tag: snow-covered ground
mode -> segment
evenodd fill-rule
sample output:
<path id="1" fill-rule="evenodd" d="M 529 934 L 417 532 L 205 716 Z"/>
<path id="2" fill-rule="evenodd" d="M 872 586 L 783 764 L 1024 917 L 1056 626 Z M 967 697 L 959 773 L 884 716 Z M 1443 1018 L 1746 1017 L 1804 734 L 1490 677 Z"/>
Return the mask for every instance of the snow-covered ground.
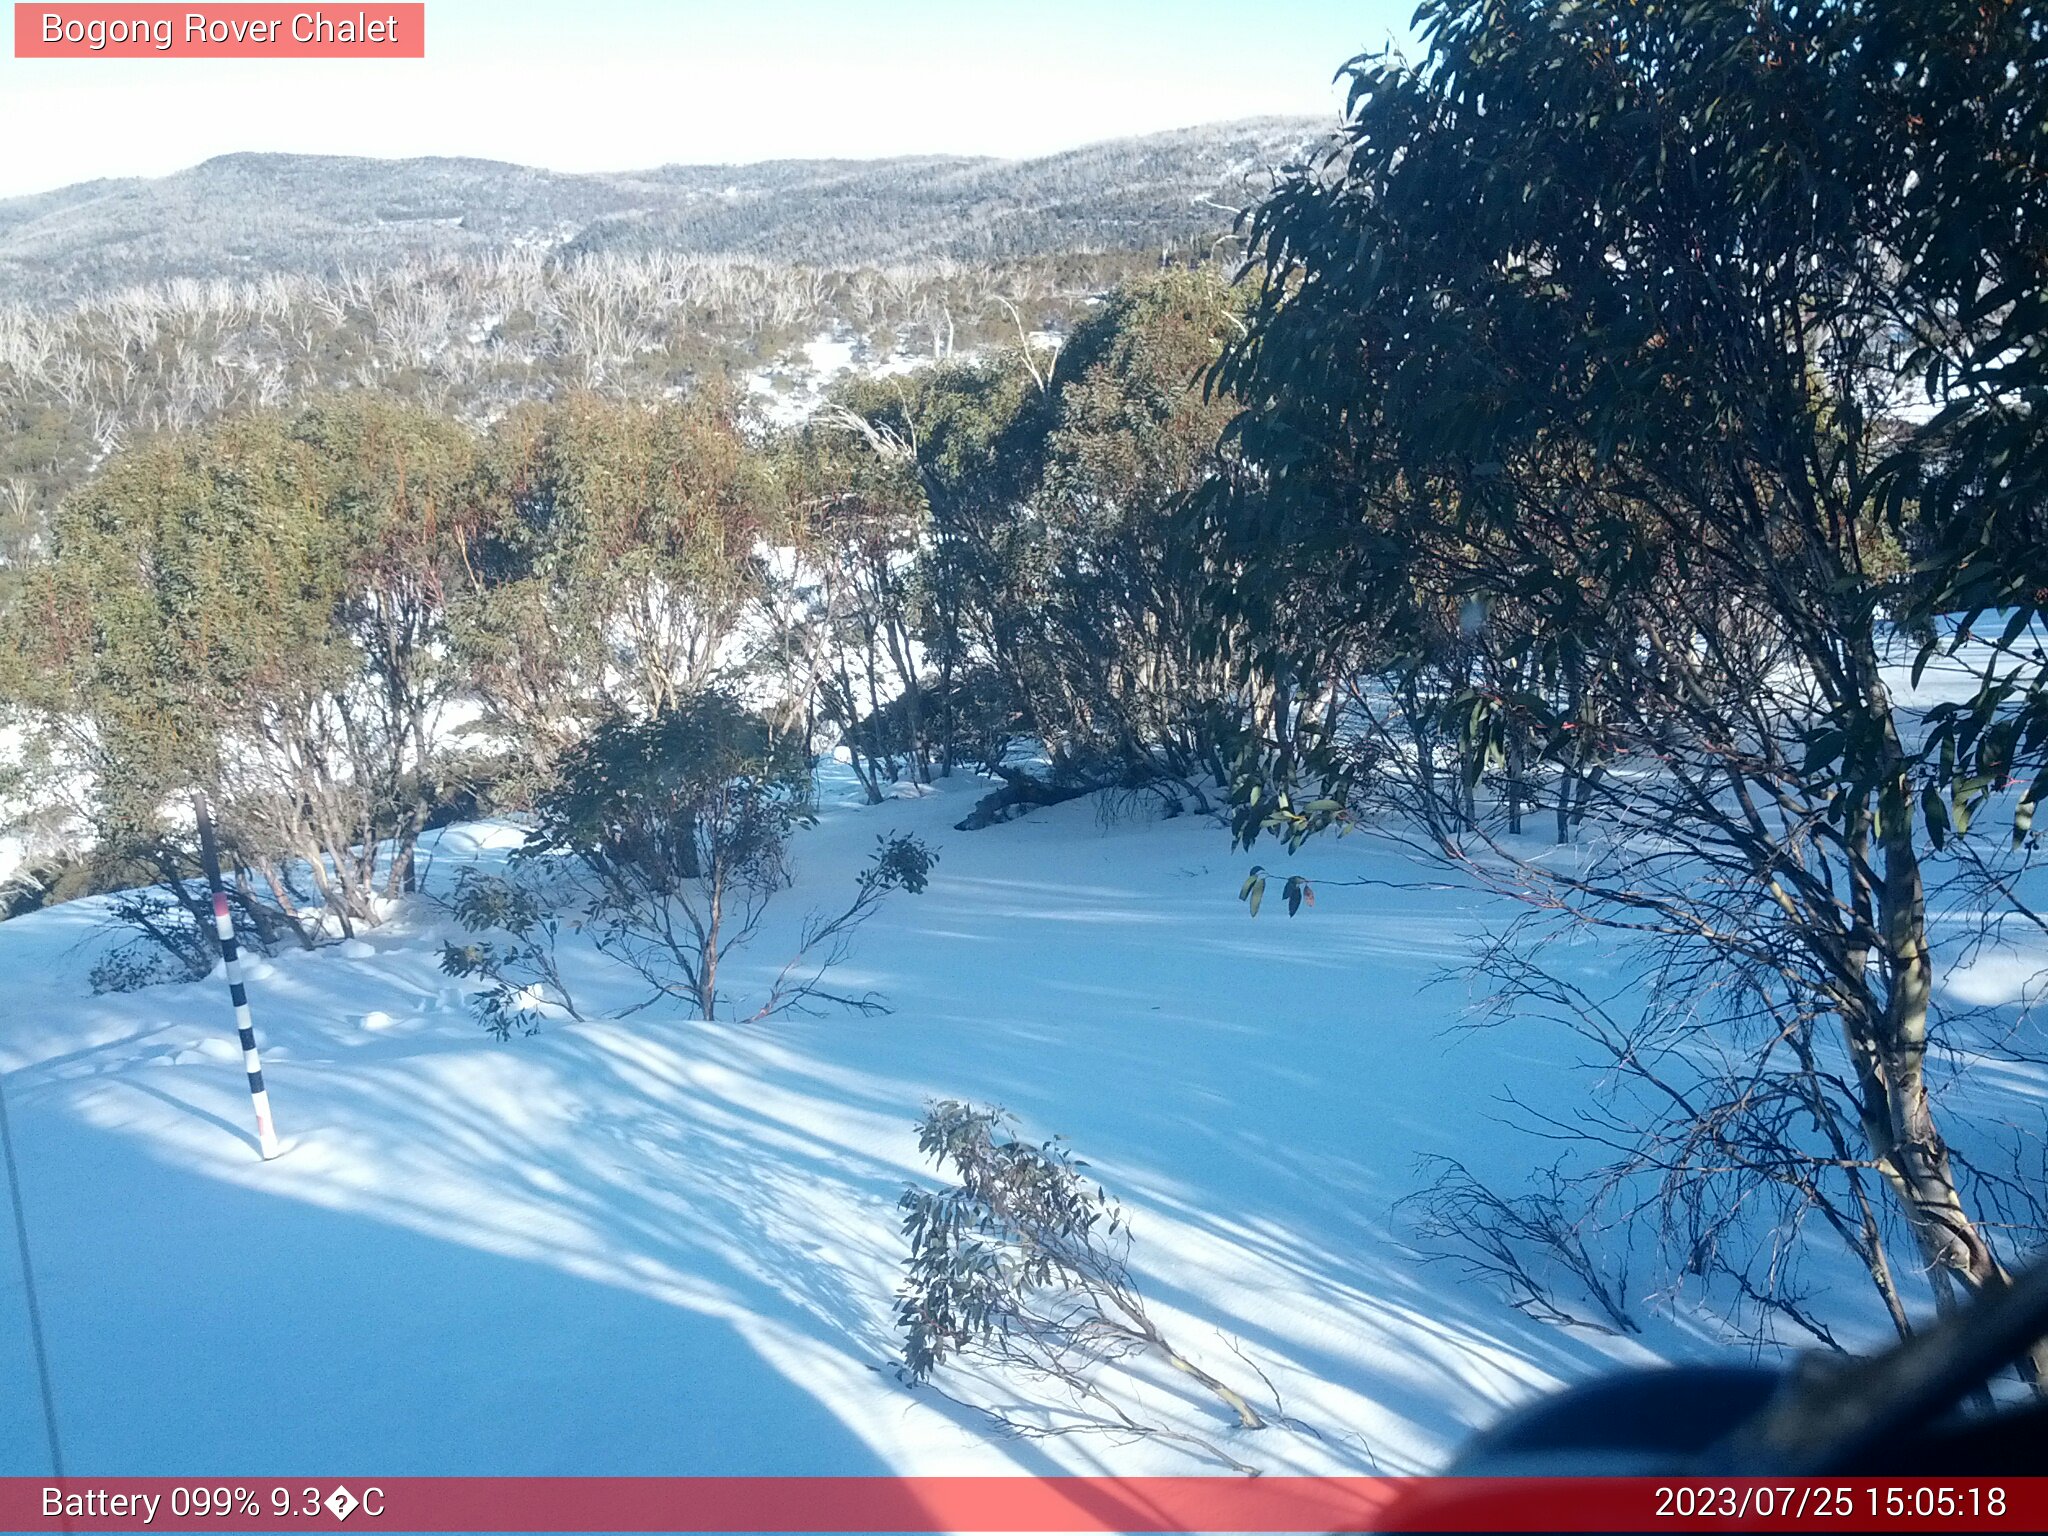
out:
<path id="1" fill-rule="evenodd" d="M 730 978 L 740 997 L 759 992 L 804 911 L 842 899 L 879 832 L 915 830 L 941 849 L 930 889 L 890 899 L 836 980 L 886 994 L 892 1013 L 708 1025 L 649 1012 L 493 1044 L 435 963 L 446 920 L 422 901 L 366 939 L 254 965 L 249 984 L 286 1154 L 260 1162 L 220 981 L 94 999 L 86 989 L 98 903 L 78 902 L 0 925 L 1 1041 L 66 1452 L 73 1472 L 225 1475 L 370 1469 L 382 1474 L 809 1474 L 1219 1470 L 1168 1444 L 1000 1438 L 977 1416 L 896 1380 L 891 1306 L 902 1255 L 895 1202 L 906 1182 L 934 1178 L 915 1151 L 914 1124 L 934 1095 L 1006 1104 L 1031 1136 L 1064 1135 L 1132 1215 L 1135 1271 L 1169 1337 L 1214 1373 L 1260 1391 L 1262 1372 L 1306 1430 L 1230 1431 L 1205 1397 L 1154 1401 L 1168 1419 L 1271 1471 L 1423 1470 L 1510 1403 L 1611 1364 L 1720 1349 L 1702 1316 L 1666 1307 L 1638 1344 L 1536 1324 L 1406 1248 L 1393 1202 L 1416 1185 L 1419 1155 L 1449 1153 L 1512 1185 L 1531 1148 L 1493 1119 L 1506 1086 L 1535 1099 L 1585 1088 L 1564 1037 L 1538 1029 L 1457 1033 L 1460 987 L 1433 983 L 1490 915 L 1481 897 L 1448 889 L 1330 886 L 1311 915 L 1249 917 L 1235 896 L 1248 861 L 1206 820 L 1109 819 L 1082 800 L 975 833 L 951 829 L 987 785 L 968 778 L 869 808 L 828 764 L 821 824 L 797 841 L 798 884 Z M 12 1244 L 0 1260 L 0 1475 L 47 1471 Z M 1326 877 L 1422 881 L 1430 873 L 1364 835 L 1311 848 L 1298 866 Z M 518 832 L 480 825 L 441 836 L 429 884 L 445 890 L 465 861 L 500 861 Z M 587 1013 L 616 1015 L 638 996 L 630 978 L 577 946 L 568 972 Z"/>
<path id="2" fill-rule="evenodd" d="M 786 428 L 802 424 L 824 401 L 831 387 L 854 372 L 878 375 L 906 371 L 921 359 L 893 358 L 885 361 L 862 363 L 859 344 L 845 334 L 826 329 L 777 362 L 746 375 L 746 384 L 766 418 L 776 426 Z"/>
<path id="3" fill-rule="evenodd" d="M 833 387 L 848 376 L 883 378 L 907 373 L 936 361 L 932 353 L 896 351 L 882 358 L 865 355 L 867 349 L 844 330 L 823 330 L 772 364 L 753 371 L 744 377 L 746 386 L 766 420 L 778 428 L 801 426 L 825 401 Z M 1065 341 L 1058 331 L 1034 330 L 1026 338 L 1042 368 Z M 977 349 L 963 346 L 945 355 L 948 362 L 966 364 L 981 356 Z"/>

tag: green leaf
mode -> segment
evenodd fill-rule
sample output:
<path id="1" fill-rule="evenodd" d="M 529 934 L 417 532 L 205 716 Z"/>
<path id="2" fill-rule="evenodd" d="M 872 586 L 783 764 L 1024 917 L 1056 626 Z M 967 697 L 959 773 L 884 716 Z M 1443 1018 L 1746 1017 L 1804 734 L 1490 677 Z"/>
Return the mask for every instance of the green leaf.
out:
<path id="1" fill-rule="evenodd" d="M 1945 844 L 1949 827 L 1949 808 L 1935 786 L 1930 784 L 1922 790 L 1921 803 L 1931 841 L 1937 850 L 1941 849 Z"/>
<path id="2" fill-rule="evenodd" d="M 2043 768 L 2023 796 L 2022 804 L 2030 807 L 2048 798 L 2048 768 Z"/>
<path id="3" fill-rule="evenodd" d="M 1834 726 L 1819 731 L 1810 738 L 1806 757 L 1802 770 L 1802 777 L 1812 778 L 1822 769 L 1829 766 L 1842 756 L 1848 740 L 1846 731 Z"/>
<path id="4" fill-rule="evenodd" d="M 2034 610 L 2029 606 L 2023 605 L 2016 609 L 2001 636 L 1998 645 L 2001 650 L 2009 650 L 2029 626 L 2034 618 Z"/>
<path id="5" fill-rule="evenodd" d="M 1265 874 L 1261 866 L 1255 866 L 1246 879 L 1240 890 L 1239 899 L 1246 902 L 1251 916 L 1256 917 L 1262 903 L 1266 882 Z"/>

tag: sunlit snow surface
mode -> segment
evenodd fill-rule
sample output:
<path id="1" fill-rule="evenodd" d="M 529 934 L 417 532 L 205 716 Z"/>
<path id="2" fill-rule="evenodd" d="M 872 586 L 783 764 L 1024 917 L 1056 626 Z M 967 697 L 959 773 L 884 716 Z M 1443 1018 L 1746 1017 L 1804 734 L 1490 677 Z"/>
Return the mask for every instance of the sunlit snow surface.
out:
<path id="1" fill-rule="evenodd" d="M 827 765 L 822 824 L 797 840 L 798 882 L 753 950 L 730 963 L 731 991 L 755 998 L 805 912 L 841 900 L 879 832 L 916 830 L 941 848 L 929 891 L 891 898 L 836 981 L 887 995 L 892 1013 L 708 1025 L 651 1011 L 494 1044 L 434 963 L 444 920 L 424 901 L 357 942 L 255 964 L 249 985 L 286 1155 L 260 1162 L 221 981 L 95 999 L 85 985 L 100 904 L 79 902 L 0 925 L 1 1041 L 67 1455 L 74 1473 L 816 1474 L 1218 1470 L 1163 1442 L 1001 1438 L 979 1417 L 895 1379 L 891 1304 L 902 1253 L 894 1201 L 921 1166 L 913 1125 L 936 1094 L 1007 1104 L 1031 1136 L 1064 1135 L 1130 1210 L 1138 1279 L 1170 1337 L 1215 1372 L 1263 1393 L 1262 1372 L 1306 1430 L 1231 1431 L 1208 1399 L 1147 1388 L 1159 1416 L 1271 1471 L 1424 1469 L 1509 1403 L 1614 1363 L 1723 1349 L 1687 1301 L 1647 1310 L 1643 1345 L 1539 1325 L 1406 1247 L 1393 1201 L 1416 1186 L 1418 1155 L 1446 1152 L 1513 1186 L 1544 1153 L 1494 1120 L 1507 1088 L 1541 1104 L 1588 1087 L 1563 1036 L 1545 1027 L 1459 1033 L 1463 987 L 1430 982 L 1460 959 L 1489 909 L 1466 891 L 1329 885 L 1312 914 L 1248 916 L 1235 895 L 1247 863 L 1213 821 L 1106 818 L 1082 800 L 975 833 L 952 830 L 988 784 L 962 776 L 925 795 L 860 806 L 849 774 Z M 0 1475 L 47 1471 L 12 1244 L 0 1260 Z M 1431 873 L 1367 834 L 1313 848 L 1299 866 L 1323 877 L 1426 881 Z M 444 891 L 466 861 L 500 862 L 520 833 L 481 825 L 440 837 L 429 884 Z M 587 1012 L 620 1013 L 640 993 L 578 940 L 567 969 Z M 2038 1113 L 2043 1084 L 2007 1071 L 1996 1091 Z"/>

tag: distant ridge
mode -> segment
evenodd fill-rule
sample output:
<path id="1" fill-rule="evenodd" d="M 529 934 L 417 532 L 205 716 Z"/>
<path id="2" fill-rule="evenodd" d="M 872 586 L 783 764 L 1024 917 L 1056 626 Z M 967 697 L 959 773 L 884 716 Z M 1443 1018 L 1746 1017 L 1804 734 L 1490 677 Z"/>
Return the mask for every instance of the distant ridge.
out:
<path id="1" fill-rule="evenodd" d="M 804 159 L 737 165 L 671 165 L 624 174 L 565 174 L 496 161 L 460 158 L 379 159 L 256 153 L 228 154 L 163 178 L 100 180 L 0 202 L 0 301 L 62 301 L 169 278 L 243 277 L 380 266 L 406 259 L 526 249 L 565 253 L 670 249 L 842 266 L 936 257 L 1001 258 L 1077 249 L 1138 248 L 1216 230 L 1266 183 L 1267 172 L 1313 144 L 1332 124 L 1309 118 L 1258 118 L 1114 140 L 1027 160 L 922 155 L 874 160 Z"/>

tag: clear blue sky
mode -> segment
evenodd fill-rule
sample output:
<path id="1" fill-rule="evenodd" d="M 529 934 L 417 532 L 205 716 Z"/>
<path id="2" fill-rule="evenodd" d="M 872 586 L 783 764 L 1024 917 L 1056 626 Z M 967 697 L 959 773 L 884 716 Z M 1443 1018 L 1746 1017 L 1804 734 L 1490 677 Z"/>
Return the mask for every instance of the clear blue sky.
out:
<path id="1" fill-rule="evenodd" d="M 1347 56 L 1407 39 L 1411 0 L 708 0 L 428 0 L 425 61 L 20 60 L 0 60 L 0 196 L 102 176 L 159 175 L 231 150 L 474 155 L 571 170 L 626 169 L 668 162 L 938 152 L 1032 155 L 1107 137 L 1263 113 L 1333 113 L 1340 102 L 1329 78 Z"/>

